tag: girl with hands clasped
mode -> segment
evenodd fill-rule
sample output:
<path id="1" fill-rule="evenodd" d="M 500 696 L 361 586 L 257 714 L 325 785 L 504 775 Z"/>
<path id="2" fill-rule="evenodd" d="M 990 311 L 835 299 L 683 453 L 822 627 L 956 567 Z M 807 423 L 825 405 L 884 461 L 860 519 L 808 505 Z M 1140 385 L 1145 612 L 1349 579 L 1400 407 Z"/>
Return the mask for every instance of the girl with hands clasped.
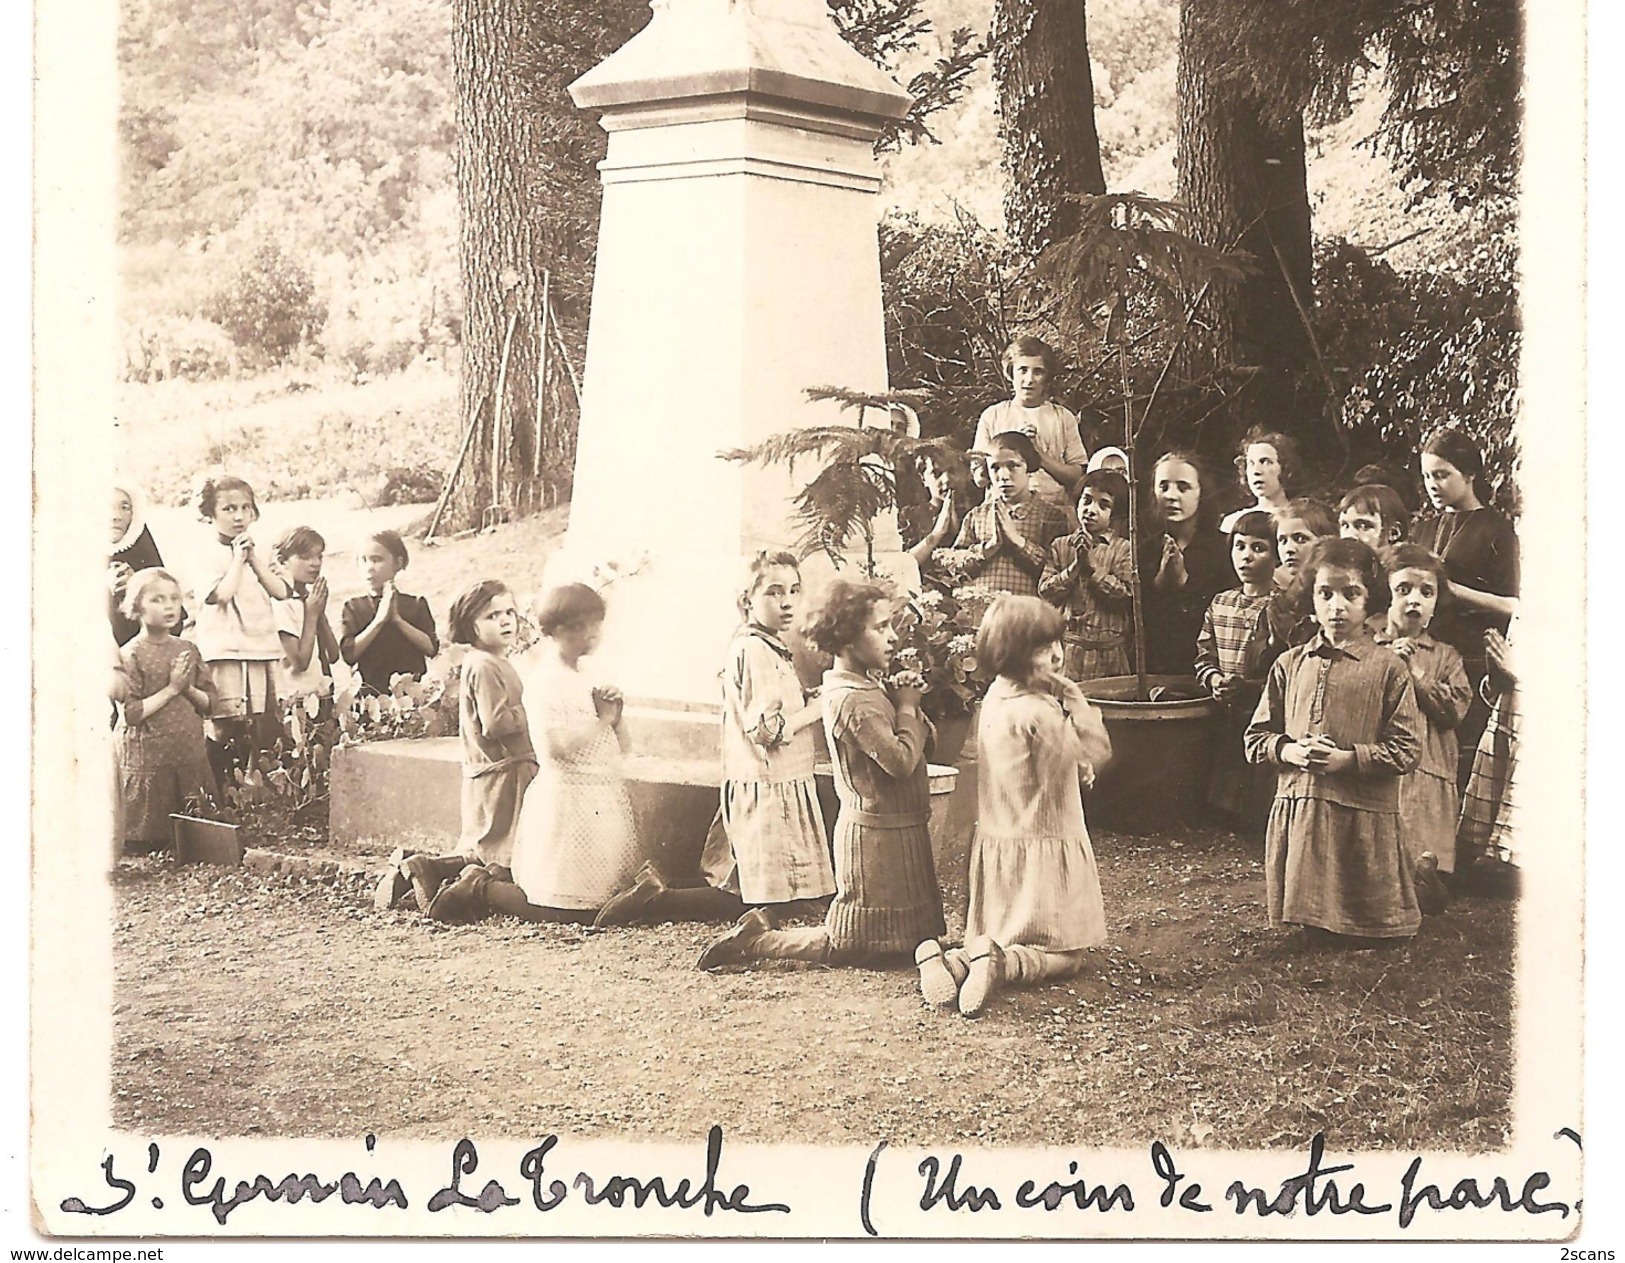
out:
<path id="1" fill-rule="evenodd" d="M 1274 664 L 1244 740 L 1249 760 L 1278 767 L 1277 788 L 1267 827 L 1265 866 L 1268 910 L 1271 926 L 1292 923 L 1359 938 L 1400 938 L 1415 935 L 1421 917 L 1411 864 L 1400 837 L 1399 779 L 1415 769 L 1420 758 L 1422 725 L 1409 670 L 1401 659 L 1373 641 L 1366 619 L 1388 609 L 1388 580 L 1371 548 L 1354 539 L 1317 541 L 1303 562 L 1302 575 L 1319 630 L 1311 641 L 1290 650 Z"/>
<path id="2" fill-rule="evenodd" d="M 1233 580 L 1227 539 L 1217 531 L 1213 484 L 1193 451 L 1175 450 L 1163 454 L 1155 463 L 1152 480 L 1153 502 L 1148 530 L 1141 535 L 1139 565 L 1148 672 L 1189 676 L 1194 670 L 1197 637 L 1212 596 L 1229 586 Z"/>
<path id="3" fill-rule="evenodd" d="M 925 750 L 931 729 L 920 709 L 921 681 L 902 673 L 886 685 L 878 678 L 890 664 L 897 637 L 889 591 L 878 584 L 835 578 L 803 622 L 803 632 L 816 648 L 833 656 L 834 666 L 825 674 L 821 700 L 840 804 L 835 833 L 835 895 L 821 926 L 778 928 L 762 908 L 753 909 L 702 953 L 696 968 L 706 969 L 758 959 L 796 959 L 831 964 L 907 955 L 921 939 L 941 935 L 945 928 L 929 833 L 928 775 Z"/>
<path id="4" fill-rule="evenodd" d="M 344 660 L 357 668 L 364 686 L 378 693 L 388 694 L 396 674 L 419 680 L 427 669 L 427 660 L 439 652 L 432 613 L 425 598 L 400 592 L 395 578 L 409 563 L 409 553 L 399 533 L 386 529 L 370 536 L 356 558 L 371 594 L 350 599 L 343 608 L 341 650 Z"/>
<path id="5" fill-rule="evenodd" d="M 634 886 L 605 905 L 594 922 L 599 927 L 660 920 L 737 918 L 746 906 L 785 905 L 826 898 L 836 890 L 825 827 L 814 778 L 817 749 L 815 729 L 823 716 L 816 690 L 804 689 L 783 636 L 790 630 L 803 591 L 797 560 L 791 553 L 761 551 L 748 561 L 738 603 L 744 622 L 731 640 L 722 672 L 722 783 L 719 810 L 707 837 L 701 862 L 705 886 L 670 888 L 652 865 L 645 865 Z"/>
<path id="6" fill-rule="evenodd" d="M 631 885 L 644 860 L 622 771 L 627 739 L 624 724 L 624 696 L 616 686 L 591 683 L 581 672 L 581 663 L 599 644 L 607 608 L 601 595 L 583 584 L 567 584 L 547 593 L 537 614 L 537 627 L 549 642 L 528 692 L 536 699 L 531 722 L 540 768 L 525 797 L 513 851 L 512 876 L 531 905 L 573 913 L 573 917 L 589 924 L 606 901 Z"/>
<path id="7" fill-rule="evenodd" d="M 227 781 L 233 768 L 247 762 L 261 744 L 268 744 L 280 729 L 276 714 L 276 670 L 284 655 L 272 604 L 293 594 L 289 582 L 273 565 L 269 549 L 261 551 L 249 530 L 260 516 L 253 488 L 239 477 L 205 477 L 194 499 L 200 517 L 212 524 L 214 536 L 199 559 L 193 584 L 196 641 L 215 685 L 215 702 L 208 726 L 210 760 L 218 780 Z"/>
<path id="8" fill-rule="evenodd" d="M 328 583 L 321 575 L 326 541 L 312 528 L 300 526 L 288 530 L 276 543 L 275 554 L 290 584 L 290 597 L 274 602 L 273 613 L 284 650 L 278 678 L 278 695 L 285 697 L 318 696 L 327 709 L 333 688 L 330 666 L 339 656 L 339 645 L 326 615 L 329 596 Z"/>
<path id="9" fill-rule="evenodd" d="M 1444 889 L 1436 874 L 1455 872 L 1455 837 L 1459 814 L 1457 783 L 1458 749 L 1456 730 L 1469 710 L 1471 688 L 1463 661 L 1455 648 L 1436 639 L 1429 631 L 1440 605 L 1448 603 L 1448 581 L 1443 561 L 1416 544 L 1398 544 L 1383 554 L 1391 597 L 1386 626 L 1375 635 L 1408 667 L 1421 716 L 1421 756 L 1417 769 L 1400 780 L 1400 801 L 1406 849 L 1416 869 L 1425 912 L 1442 908 Z"/>
<path id="10" fill-rule="evenodd" d="M 964 1016 L 978 1016 L 996 989 L 1071 976 L 1083 966 L 1085 950 L 1106 941 L 1106 923 L 1096 864 L 1084 818 L 1079 782 L 1090 783 L 1111 752 L 1102 719 L 1074 682 L 1061 675 L 1063 615 L 1040 599 L 1005 596 L 988 610 L 977 635 L 977 657 L 997 674 L 983 702 L 978 728 L 978 822 L 971 856 L 965 948 L 944 950 L 936 938 L 921 942 L 916 950 L 922 996 L 933 1005 L 956 1005 Z"/>
<path id="11" fill-rule="evenodd" d="M 182 608 L 181 586 L 167 570 L 151 568 L 134 572 L 126 584 L 124 613 L 142 629 L 121 651 L 115 699 L 120 704 L 115 739 L 122 817 L 122 839 L 127 850 L 153 850 L 167 846 L 171 838 L 170 814 L 187 810 L 187 799 L 212 795 L 215 786 L 206 751 L 203 721 L 214 705 L 214 685 L 196 646 L 178 637 Z"/>

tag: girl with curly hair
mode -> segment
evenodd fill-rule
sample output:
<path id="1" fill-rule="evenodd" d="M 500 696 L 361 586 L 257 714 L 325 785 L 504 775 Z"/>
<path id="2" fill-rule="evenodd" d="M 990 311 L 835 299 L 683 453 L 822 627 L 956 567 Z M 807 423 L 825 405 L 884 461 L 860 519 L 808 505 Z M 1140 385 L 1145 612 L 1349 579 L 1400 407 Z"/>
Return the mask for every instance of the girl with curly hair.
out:
<path id="1" fill-rule="evenodd" d="M 898 683 L 883 685 L 876 677 L 888 667 L 897 639 L 889 590 L 878 584 L 836 578 L 809 611 L 802 630 L 815 647 L 835 658 L 822 686 L 823 722 L 833 758 L 840 809 L 835 831 L 835 895 L 822 926 L 777 929 L 762 909 L 753 909 L 702 954 L 696 967 L 706 969 L 758 959 L 798 959 L 830 964 L 909 955 L 922 940 L 942 936 L 945 925 L 929 835 L 928 777 L 925 750 L 932 731 L 920 708 L 920 688 Z"/>

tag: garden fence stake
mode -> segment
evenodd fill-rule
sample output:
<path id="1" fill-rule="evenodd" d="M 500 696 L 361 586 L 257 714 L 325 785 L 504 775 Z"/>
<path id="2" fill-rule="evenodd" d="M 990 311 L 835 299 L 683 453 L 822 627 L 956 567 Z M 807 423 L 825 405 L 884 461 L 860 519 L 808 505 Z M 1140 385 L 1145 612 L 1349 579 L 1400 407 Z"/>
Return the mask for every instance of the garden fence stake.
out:
<path id="1" fill-rule="evenodd" d="M 446 508 L 455 485 L 478 431 L 480 418 L 483 412 L 483 407 L 476 411 L 465 432 L 462 444 L 456 461 L 443 486 L 435 509 L 424 537 L 426 544 L 432 540 Z"/>
<path id="2" fill-rule="evenodd" d="M 491 476 L 491 507 L 494 511 L 501 502 L 501 466 L 503 442 L 506 386 L 513 341 L 519 315 L 517 301 L 508 320 L 495 388 L 495 407 L 493 425 Z"/>
<path id="3" fill-rule="evenodd" d="M 532 479 L 540 477 L 544 436 L 545 408 L 549 359 L 548 339 L 550 296 L 550 270 L 544 269 L 543 282 L 535 415 L 535 436 L 532 457 Z"/>

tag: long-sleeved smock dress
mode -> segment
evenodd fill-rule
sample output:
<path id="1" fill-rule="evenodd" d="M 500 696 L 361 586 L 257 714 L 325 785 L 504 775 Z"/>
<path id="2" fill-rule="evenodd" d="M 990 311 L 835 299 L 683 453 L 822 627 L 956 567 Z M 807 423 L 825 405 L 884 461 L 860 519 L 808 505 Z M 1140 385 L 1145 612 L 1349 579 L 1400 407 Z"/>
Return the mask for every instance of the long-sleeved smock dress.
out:
<path id="1" fill-rule="evenodd" d="M 1422 721 L 1420 758 L 1416 769 L 1401 779 L 1400 787 L 1401 835 L 1413 863 L 1424 851 L 1433 853 L 1442 872 L 1454 872 L 1455 837 L 1461 808 L 1457 785 L 1459 756 L 1456 729 L 1466 716 L 1471 698 L 1471 688 L 1463 662 L 1456 649 L 1425 632 L 1415 639 L 1414 658 L 1422 677 L 1411 676 Z M 1376 637 L 1380 645 L 1393 639 L 1386 630 Z"/>
<path id="2" fill-rule="evenodd" d="M 790 735 L 787 718 L 806 706 L 806 697 L 789 648 L 764 630 L 746 625 L 732 638 L 723 672 L 721 824 L 731 855 L 725 859 L 709 844 L 704 863 L 708 884 L 737 891 L 748 906 L 830 896 L 835 886 L 823 814 L 818 801 L 814 773 L 817 751 L 816 732 L 810 725 Z"/>
<path id="3" fill-rule="evenodd" d="M 523 797 L 538 768 L 523 698 L 523 687 L 515 667 L 506 659 L 477 648 L 470 648 L 462 664 L 459 691 L 459 732 L 463 758 L 460 853 L 477 856 L 481 863 L 510 867 Z"/>
<path id="4" fill-rule="evenodd" d="M 175 636 L 152 640 L 139 635 L 119 651 L 128 695 L 121 708 L 115 735 L 123 841 L 150 844 L 167 843 L 171 837 L 170 814 L 184 811 L 189 796 L 215 794 L 215 784 L 206 753 L 204 720 L 187 697 L 176 697 L 151 715 L 145 712 L 144 701 L 168 685 L 173 664 L 182 653 L 191 652 L 195 665 L 190 684 L 213 697 L 213 681 L 196 646 Z"/>
<path id="5" fill-rule="evenodd" d="M 835 895 L 825 919 L 831 945 L 837 953 L 855 955 L 911 954 L 920 942 L 946 933 L 941 892 L 937 881 L 929 833 L 930 814 L 926 750 L 928 722 L 914 712 L 900 715 L 878 680 L 835 669 L 825 674 L 822 697 L 826 732 L 833 759 L 840 809 L 835 829 Z"/>
<path id="6" fill-rule="evenodd" d="M 1266 834 L 1266 894 L 1271 925 L 1294 923 L 1359 937 L 1407 937 L 1416 933 L 1421 917 L 1410 862 L 1400 836 L 1399 781 L 1417 765 L 1421 749 L 1421 720 L 1408 670 L 1398 657 L 1368 638 L 1337 648 L 1319 634 L 1310 643 L 1290 650 L 1274 663 L 1245 739 L 1249 760 L 1278 767 L 1278 782 Z M 1281 763 L 1284 744 L 1322 733 L 1355 755 L 1355 768 L 1334 776 Z"/>
<path id="7" fill-rule="evenodd" d="M 1102 720 L 1092 707 L 1068 717 L 1054 696 L 1001 676 L 991 685 L 982 705 L 978 728 L 978 822 L 971 856 L 966 941 L 986 934 L 1001 946 L 1029 945 L 1061 953 L 1096 946 L 1106 940 L 1106 925 L 1097 868 L 1084 818 L 1079 777 L 1082 766 L 1102 761 L 1109 746 Z"/>

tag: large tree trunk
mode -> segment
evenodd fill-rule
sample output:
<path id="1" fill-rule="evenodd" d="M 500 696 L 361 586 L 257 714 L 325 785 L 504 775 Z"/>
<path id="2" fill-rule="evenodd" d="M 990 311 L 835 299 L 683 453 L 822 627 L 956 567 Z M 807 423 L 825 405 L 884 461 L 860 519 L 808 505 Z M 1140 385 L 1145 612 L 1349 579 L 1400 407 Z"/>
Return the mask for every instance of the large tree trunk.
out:
<path id="1" fill-rule="evenodd" d="M 1182 375 L 1197 385 L 1216 384 L 1234 396 L 1229 406 L 1211 414 L 1203 429 L 1204 446 L 1222 452 L 1250 425 L 1259 423 L 1303 435 L 1319 411 L 1318 402 L 1299 398 L 1299 385 L 1314 356 L 1306 322 L 1312 303 L 1312 255 L 1302 116 L 1275 123 L 1234 73 L 1218 73 L 1218 40 L 1209 32 L 1226 17 L 1224 0 L 1182 0 L 1178 68 L 1178 196 L 1194 217 L 1194 234 L 1211 247 L 1242 249 L 1255 261 L 1258 271 L 1246 280 L 1215 287 L 1204 301 L 1181 356 Z"/>
<path id="2" fill-rule="evenodd" d="M 1007 230 L 1014 245 L 1031 256 L 1075 228 L 1075 209 L 1064 200 L 1067 194 L 1104 193 L 1105 187 L 1095 121 L 1092 77 L 1087 41 L 1085 0 L 996 0 L 991 36 L 994 80 L 997 86 L 1006 183 L 1005 208 Z"/>
<path id="3" fill-rule="evenodd" d="M 515 53 L 527 46 L 530 5 L 509 0 L 457 0 L 453 31 L 458 123 L 457 182 L 461 215 L 460 268 L 464 302 L 461 411 L 465 427 L 477 421 L 473 443 L 448 509 L 450 528 L 477 526 L 492 506 L 514 506 L 522 481 L 531 477 L 535 444 L 541 321 L 541 262 L 527 187 L 527 166 L 535 145 L 527 94 Z"/>

